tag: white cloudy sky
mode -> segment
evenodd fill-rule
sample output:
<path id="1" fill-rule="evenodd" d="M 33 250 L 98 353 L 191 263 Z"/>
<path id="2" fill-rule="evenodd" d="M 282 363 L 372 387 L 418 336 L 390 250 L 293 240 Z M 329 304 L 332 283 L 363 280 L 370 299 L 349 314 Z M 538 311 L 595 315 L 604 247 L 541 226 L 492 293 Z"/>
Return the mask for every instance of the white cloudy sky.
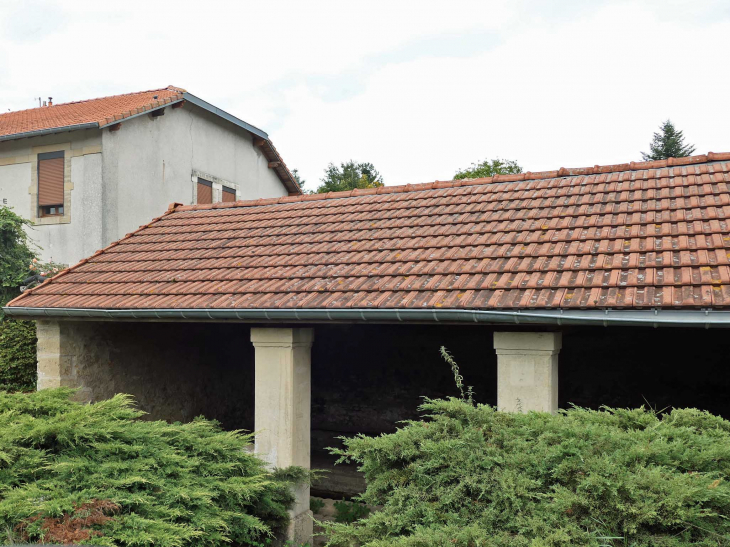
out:
<path id="1" fill-rule="evenodd" d="M 693 0 L 619 1 L 580 0 L 550 1 L 369 0 L 365 1 L 186 1 L 0 0 L 0 112 L 33 107 L 33 97 L 51 95 L 56 103 L 176 84 L 268 132 L 290 168 L 298 167 L 312 189 L 329 161 L 372 161 L 390 184 L 450 179 L 458 168 L 488 157 L 516 159 L 529 171 L 639 160 L 659 122 L 670 117 L 700 152 L 730 150 L 730 69 L 730 1 Z"/>

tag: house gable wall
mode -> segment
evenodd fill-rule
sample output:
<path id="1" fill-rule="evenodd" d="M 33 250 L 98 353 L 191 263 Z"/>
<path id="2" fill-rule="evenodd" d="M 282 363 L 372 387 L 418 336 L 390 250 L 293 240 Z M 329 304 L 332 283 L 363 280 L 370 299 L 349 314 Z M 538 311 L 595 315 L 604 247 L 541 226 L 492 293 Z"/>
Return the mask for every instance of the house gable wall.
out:
<path id="1" fill-rule="evenodd" d="M 195 192 L 197 177 L 209 175 L 219 187 L 221 183 L 236 189 L 237 199 L 254 199 L 286 196 L 288 192 L 273 170 L 268 168 L 268 161 L 254 143 L 250 133 L 187 102 L 182 108 L 165 107 L 165 115 L 154 118 L 146 114 L 124 122 L 118 131 L 105 130 L 103 134 L 104 164 L 104 225 L 103 244 L 107 245 L 155 217 L 171 202 L 194 204 L 196 197 Z"/>

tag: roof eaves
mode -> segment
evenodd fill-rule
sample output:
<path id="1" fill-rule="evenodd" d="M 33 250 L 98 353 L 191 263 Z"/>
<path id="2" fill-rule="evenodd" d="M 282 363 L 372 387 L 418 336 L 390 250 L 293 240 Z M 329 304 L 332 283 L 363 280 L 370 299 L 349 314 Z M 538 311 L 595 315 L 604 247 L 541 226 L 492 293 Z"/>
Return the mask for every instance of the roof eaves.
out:
<path id="1" fill-rule="evenodd" d="M 70 125 L 31 131 L 0 136 L 0 142 L 40 136 L 52 134 L 86 129 L 99 128 L 99 122 L 90 122 L 88 123 Z"/>
<path id="2" fill-rule="evenodd" d="M 630 310 L 622 309 L 587 309 L 575 310 L 557 309 L 499 310 L 417 309 L 366 308 L 362 309 L 184 309 L 90 309 L 68 308 L 28 308 L 9 305 L 4 310 L 6 314 L 19 318 L 34 319 L 42 318 L 103 320 L 174 321 L 302 322 L 307 323 L 328 322 L 351 323 L 432 323 L 505 324 L 527 326 L 561 326 L 572 325 L 595 326 L 688 327 L 704 328 L 717 327 L 730 327 L 730 311 L 705 309 L 689 310 L 663 309 Z"/>
<path id="3" fill-rule="evenodd" d="M 182 95 L 185 100 L 234 124 L 254 134 L 261 138 L 269 140 L 268 134 L 262 130 L 236 117 L 188 92 L 184 92 Z"/>

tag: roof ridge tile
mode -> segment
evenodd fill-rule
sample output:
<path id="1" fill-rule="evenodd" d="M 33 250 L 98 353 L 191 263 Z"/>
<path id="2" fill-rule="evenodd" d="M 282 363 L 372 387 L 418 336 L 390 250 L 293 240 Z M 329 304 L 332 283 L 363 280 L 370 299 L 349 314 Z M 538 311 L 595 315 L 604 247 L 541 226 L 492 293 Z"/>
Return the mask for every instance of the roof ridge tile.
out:
<path id="1" fill-rule="evenodd" d="M 131 92 L 85 99 L 60 103 L 54 103 L 52 107 L 36 107 L 20 110 L 0 113 L 0 117 L 18 113 L 57 107 L 71 105 L 80 104 L 98 100 L 112 99 L 116 98 L 155 92 L 156 91 L 175 91 L 179 93 L 187 92 L 183 89 L 170 85 L 165 87 L 161 88 L 138 91 Z"/>

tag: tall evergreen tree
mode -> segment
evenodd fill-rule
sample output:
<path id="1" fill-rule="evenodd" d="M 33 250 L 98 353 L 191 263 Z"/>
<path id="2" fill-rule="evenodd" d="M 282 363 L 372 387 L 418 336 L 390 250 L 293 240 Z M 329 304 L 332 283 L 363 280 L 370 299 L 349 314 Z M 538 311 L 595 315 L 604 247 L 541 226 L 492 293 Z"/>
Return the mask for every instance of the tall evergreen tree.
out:
<path id="1" fill-rule="evenodd" d="M 695 146 L 688 144 L 684 144 L 684 137 L 683 132 L 676 129 L 670 120 L 666 120 L 660 127 L 659 131 L 654 133 L 653 139 L 650 145 L 650 153 L 642 153 L 644 161 L 648 161 L 665 159 L 673 157 L 675 158 L 684 157 L 692 155 L 695 150 Z"/>

